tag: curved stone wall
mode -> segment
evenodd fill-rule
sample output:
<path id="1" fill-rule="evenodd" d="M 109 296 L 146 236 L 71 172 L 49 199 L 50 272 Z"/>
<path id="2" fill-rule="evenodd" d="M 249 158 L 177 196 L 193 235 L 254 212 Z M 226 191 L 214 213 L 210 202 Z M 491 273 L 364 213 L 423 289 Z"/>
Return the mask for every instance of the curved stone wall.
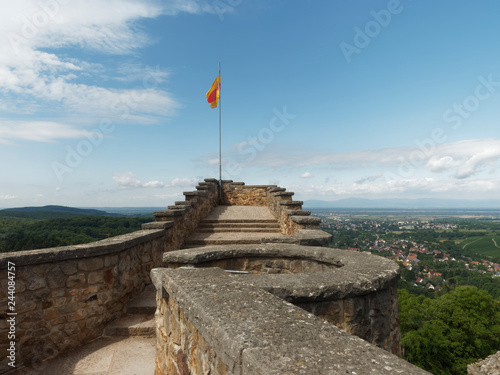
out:
<path id="1" fill-rule="evenodd" d="M 315 273 L 284 275 L 259 274 L 255 275 L 229 274 L 218 268 L 153 269 L 151 276 L 157 289 L 157 309 L 156 313 L 157 335 L 156 375 L 204 374 L 265 375 L 302 374 L 392 374 L 423 375 L 428 373 L 410 364 L 399 357 L 346 332 L 284 299 L 285 295 L 294 301 L 311 299 L 317 302 L 326 298 L 350 296 L 357 287 L 374 296 L 383 285 L 391 286 L 391 270 L 380 269 L 372 274 L 354 275 L 357 267 L 353 266 L 349 281 L 339 278 L 348 274 L 316 278 Z"/>
<path id="2" fill-rule="evenodd" d="M 237 274 L 246 284 L 269 292 L 308 311 L 353 334 L 400 357 L 400 336 L 397 297 L 397 282 L 399 278 L 399 267 L 393 261 L 367 253 L 355 252 L 329 248 L 304 246 L 289 244 L 263 244 L 259 245 L 228 245 L 176 251 L 164 254 L 163 260 L 169 268 L 177 268 L 181 266 L 200 267 L 217 266 L 226 270 L 251 271 L 253 275 Z"/>

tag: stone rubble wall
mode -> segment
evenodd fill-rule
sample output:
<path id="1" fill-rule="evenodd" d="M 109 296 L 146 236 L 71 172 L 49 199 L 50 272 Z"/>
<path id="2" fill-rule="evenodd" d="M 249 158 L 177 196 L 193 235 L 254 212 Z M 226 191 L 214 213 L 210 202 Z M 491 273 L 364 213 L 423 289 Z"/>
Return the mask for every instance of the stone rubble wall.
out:
<path id="1" fill-rule="evenodd" d="M 200 182 L 196 187 L 197 191 L 188 192 L 184 192 L 185 197 L 185 201 L 181 201 L 175 202 L 175 205 L 169 206 L 167 210 L 154 212 L 155 219 L 155 223 L 151 223 L 149 227 L 154 228 L 154 226 L 167 222 L 171 227 L 165 242 L 165 252 L 175 250 L 180 248 L 187 236 L 195 231 L 201 219 L 210 213 L 214 207 L 219 204 L 219 200 L 218 181 L 214 179 L 205 179 L 204 182 Z"/>
<path id="2" fill-rule="evenodd" d="M 230 180 L 223 180 L 222 183 L 223 188 L 222 191 L 222 205 L 232 205 L 255 206 L 267 206 L 268 202 L 267 191 L 268 185 L 246 185 L 242 182 L 234 182 Z"/>
<path id="3" fill-rule="evenodd" d="M 303 201 L 292 201 L 293 192 L 287 192 L 285 188 L 278 187 L 277 185 L 246 185 L 242 182 L 234 182 L 231 180 L 224 180 L 222 183 L 223 188 L 222 190 L 223 194 L 222 205 L 267 206 L 277 219 L 280 225 L 281 233 L 287 235 L 298 235 L 300 230 L 320 230 L 320 218 L 310 216 L 311 212 L 302 210 Z"/>
<path id="4" fill-rule="evenodd" d="M 214 179 L 206 179 L 197 186 L 196 191 L 184 193 L 185 201 L 176 203 L 164 211 L 154 212 L 156 222 L 143 224 L 143 230 L 87 244 L 72 246 L 0 254 L 0 306 L 7 306 L 8 277 L 7 266 L 11 261 L 16 266 L 16 337 L 17 365 L 32 367 L 45 360 L 79 346 L 101 335 L 104 324 L 123 315 L 127 302 L 151 283 L 149 274 L 152 268 L 162 266 L 162 257 L 165 252 L 179 249 L 187 235 L 194 231 L 202 217 L 206 216 L 218 203 L 218 182 Z M 6 340 L 9 327 L 5 310 L 0 310 L 0 352 L 7 353 L 8 346 Z M 4 355 L 0 364 L 0 374 L 11 370 Z"/>
<path id="5" fill-rule="evenodd" d="M 469 364 L 467 367 L 467 375 L 496 375 L 500 374 L 500 350 L 497 353 L 490 356 L 485 359 L 473 364 Z"/>
<path id="6" fill-rule="evenodd" d="M 188 374 L 199 375 L 268 375 L 301 374 L 315 375 L 326 374 L 392 374 L 423 375 L 429 373 L 378 347 L 348 333 L 278 296 L 285 289 L 269 285 L 267 290 L 260 288 L 261 284 L 250 279 L 257 276 L 274 277 L 287 277 L 291 275 L 237 275 L 229 274 L 218 268 L 179 269 L 155 269 L 150 273 L 157 290 L 157 349 L 156 374 L 181 375 Z M 351 316 L 356 315 L 356 307 L 350 308 Z M 359 315 L 357 319 L 366 318 Z"/>
<path id="7" fill-rule="evenodd" d="M 162 264 L 166 231 L 162 229 L 155 230 L 142 230 L 89 244 L 0 254 L 0 306 L 7 306 L 7 266 L 11 261 L 15 266 L 15 305 L 16 367 L 24 366 L 37 369 L 42 361 L 56 356 L 101 335 L 104 324 L 122 315 L 129 300 L 151 283 L 149 275 L 151 269 Z M 0 316 L 0 352 L 7 353 L 8 346 L 6 338 L 9 327 L 6 314 Z M 0 364 L 0 374 L 12 370 L 3 354 Z M 3 308 L 0 314 L 5 314 Z"/>

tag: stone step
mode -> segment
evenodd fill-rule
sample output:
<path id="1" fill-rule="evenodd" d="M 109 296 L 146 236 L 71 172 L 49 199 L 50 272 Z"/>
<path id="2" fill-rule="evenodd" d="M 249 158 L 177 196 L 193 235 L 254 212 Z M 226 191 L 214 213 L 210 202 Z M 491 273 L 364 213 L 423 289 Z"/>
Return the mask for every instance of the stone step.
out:
<path id="1" fill-rule="evenodd" d="M 256 222 L 254 223 L 200 223 L 198 227 L 199 228 L 280 228 L 279 223 L 276 222 L 272 223 L 268 223 Z"/>
<path id="2" fill-rule="evenodd" d="M 229 223 L 227 224 L 234 223 L 250 223 L 248 224 L 255 223 L 277 223 L 277 219 L 202 219 L 199 224 L 206 224 Z"/>
<path id="3" fill-rule="evenodd" d="M 156 327 L 154 315 L 148 314 L 128 314 L 112 322 L 105 327 L 103 334 L 103 336 L 123 336 L 127 337 L 131 336 L 154 337 L 156 333 Z"/>
<path id="4" fill-rule="evenodd" d="M 142 293 L 135 297 L 128 303 L 127 308 L 127 314 L 154 314 L 156 310 L 156 290 L 153 284 L 147 286 Z"/>
<path id="5" fill-rule="evenodd" d="M 188 248 L 198 246 L 218 245 L 235 244 L 257 244 L 261 243 L 262 238 L 279 237 L 283 235 L 279 233 L 273 233 L 239 232 L 230 232 L 226 233 L 194 233 L 186 239 L 183 248 Z"/>
<path id="6" fill-rule="evenodd" d="M 233 232 L 266 233 L 280 233 L 279 226 L 272 228 L 257 228 L 239 227 L 235 228 L 229 227 L 222 227 L 214 228 L 204 227 L 200 227 L 195 231 L 198 233 L 214 233 Z"/>

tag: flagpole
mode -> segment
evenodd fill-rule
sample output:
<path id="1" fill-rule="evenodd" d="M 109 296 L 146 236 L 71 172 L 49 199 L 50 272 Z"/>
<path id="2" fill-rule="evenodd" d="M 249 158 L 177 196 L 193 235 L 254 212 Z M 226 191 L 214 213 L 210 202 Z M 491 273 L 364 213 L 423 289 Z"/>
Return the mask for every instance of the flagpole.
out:
<path id="1" fill-rule="evenodd" d="M 219 60 L 219 113 L 219 200 L 221 204 L 222 202 L 222 189 L 221 160 L 221 95 L 221 65 Z"/>

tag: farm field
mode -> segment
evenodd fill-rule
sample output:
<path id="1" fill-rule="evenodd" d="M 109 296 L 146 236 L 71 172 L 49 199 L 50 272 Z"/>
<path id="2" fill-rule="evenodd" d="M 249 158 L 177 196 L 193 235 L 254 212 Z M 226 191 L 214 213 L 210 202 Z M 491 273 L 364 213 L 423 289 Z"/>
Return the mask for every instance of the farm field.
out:
<path id="1" fill-rule="evenodd" d="M 472 237 L 468 238 L 465 240 L 460 242 L 460 244 L 463 248 L 478 254 L 482 254 L 482 255 L 496 258 L 500 258 L 500 236 L 496 235 L 484 235 L 486 236 Z"/>

